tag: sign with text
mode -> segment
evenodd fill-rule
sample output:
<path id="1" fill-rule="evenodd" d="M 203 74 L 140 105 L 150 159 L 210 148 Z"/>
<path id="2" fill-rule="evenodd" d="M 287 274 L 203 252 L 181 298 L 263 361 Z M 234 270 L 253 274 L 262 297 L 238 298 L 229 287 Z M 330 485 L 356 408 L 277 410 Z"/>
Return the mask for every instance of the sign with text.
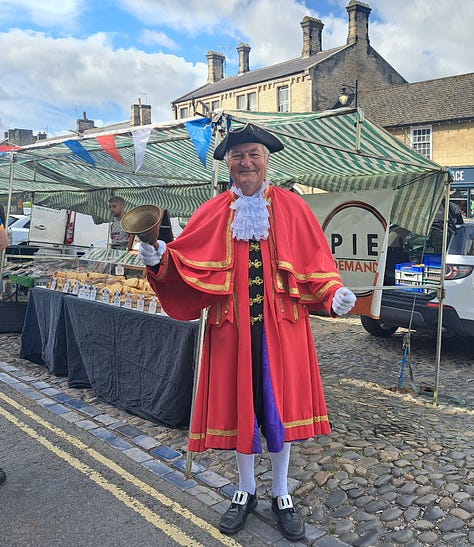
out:
<path id="1" fill-rule="evenodd" d="M 357 295 L 357 301 L 351 313 L 367 315 L 379 318 L 382 291 L 372 289 L 383 285 L 388 239 L 389 219 L 393 201 L 393 192 L 389 190 L 320 193 L 301 196 L 313 211 L 325 234 L 343 283 Z"/>

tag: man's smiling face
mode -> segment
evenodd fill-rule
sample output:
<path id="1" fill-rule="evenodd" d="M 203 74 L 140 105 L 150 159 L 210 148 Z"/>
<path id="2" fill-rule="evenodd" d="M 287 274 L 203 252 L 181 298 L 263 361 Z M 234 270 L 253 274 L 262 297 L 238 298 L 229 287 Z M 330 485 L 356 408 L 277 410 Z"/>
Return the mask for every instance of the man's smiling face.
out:
<path id="1" fill-rule="evenodd" d="M 227 163 L 230 175 L 233 183 L 236 187 L 241 189 L 243 194 L 248 196 L 255 193 L 266 179 L 266 172 L 268 160 L 268 153 L 262 144 L 258 143 L 247 143 L 238 145 L 229 149 L 227 157 Z"/>

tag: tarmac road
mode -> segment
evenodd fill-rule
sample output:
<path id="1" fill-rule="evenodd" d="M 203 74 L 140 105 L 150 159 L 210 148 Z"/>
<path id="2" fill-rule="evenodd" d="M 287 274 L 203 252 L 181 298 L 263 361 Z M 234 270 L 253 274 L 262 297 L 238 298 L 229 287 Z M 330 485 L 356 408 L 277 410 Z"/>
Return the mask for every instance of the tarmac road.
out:
<path id="1" fill-rule="evenodd" d="M 139 465 L 140 461 L 152 461 L 148 455 L 118 450 L 53 412 L 29 399 L 8 385 L 2 385 L 0 396 L 0 429 L 2 433 L 1 461 L 7 473 L 7 480 L 0 488 L 1 525 L 0 544 L 7 546 L 115 547 L 120 546 L 225 545 L 234 546 L 239 544 L 220 533 L 213 525 L 217 515 L 195 497 L 185 495 L 184 491 Z"/>

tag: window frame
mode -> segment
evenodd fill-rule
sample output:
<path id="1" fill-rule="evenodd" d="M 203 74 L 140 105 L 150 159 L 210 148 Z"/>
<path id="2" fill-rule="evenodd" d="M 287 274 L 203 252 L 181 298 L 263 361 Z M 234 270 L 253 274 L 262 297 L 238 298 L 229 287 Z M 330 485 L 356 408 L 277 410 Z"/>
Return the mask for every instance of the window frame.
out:
<path id="1" fill-rule="evenodd" d="M 279 86 L 277 89 L 277 107 L 278 107 L 277 111 L 285 113 L 290 111 L 290 100 L 289 95 L 290 91 L 288 85 L 282 85 L 284 86 Z M 283 91 L 287 92 L 286 93 L 286 100 L 282 100 L 281 96 Z M 284 108 L 286 105 L 286 109 Z"/>
<path id="2" fill-rule="evenodd" d="M 429 159 L 432 159 L 432 142 L 433 134 L 431 125 L 421 125 L 417 126 L 410 126 L 410 146 L 421 155 Z M 423 131 L 425 136 L 429 136 L 427 138 L 423 138 Z"/>

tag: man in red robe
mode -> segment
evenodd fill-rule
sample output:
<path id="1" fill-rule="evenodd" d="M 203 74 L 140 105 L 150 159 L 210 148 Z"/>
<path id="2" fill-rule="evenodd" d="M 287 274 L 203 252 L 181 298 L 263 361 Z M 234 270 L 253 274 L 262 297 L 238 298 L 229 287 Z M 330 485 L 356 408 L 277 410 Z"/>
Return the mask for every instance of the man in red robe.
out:
<path id="1" fill-rule="evenodd" d="M 188 320 L 198 318 L 202 308 L 209 308 L 201 367 L 190 431 L 188 449 L 195 452 L 210 449 L 236 449 L 239 485 L 230 507 L 221 518 L 220 531 L 231 535 L 244 527 L 247 516 L 257 504 L 254 464 L 255 454 L 261 452 L 261 434 L 265 437 L 272 464 L 272 508 L 277 517 L 280 530 L 288 540 L 304 538 L 304 526 L 288 493 L 287 479 L 291 442 L 331 432 L 329 425 L 309 319 L 309 311 L 326 309 L 332 316 L 346 314 L 355 303 L 355 295 L 343 286 L 323 232 L 309 207 L 298 195 L 271 185 L 265 178 L 269 154 L 283 149 L 282 143 L 268 131 L 248 123 L 243 129 L 229 132 L 214 152 L 215 159 L 226 161 L 233 184 L 231 189 L 206 202 L 192 216 L 180 236 L 169 244 L 159 241 L 157 246 L 141 243 L 139 253 L 147 268 L 147 276 L 165 311 L 175 319 Z"/>

